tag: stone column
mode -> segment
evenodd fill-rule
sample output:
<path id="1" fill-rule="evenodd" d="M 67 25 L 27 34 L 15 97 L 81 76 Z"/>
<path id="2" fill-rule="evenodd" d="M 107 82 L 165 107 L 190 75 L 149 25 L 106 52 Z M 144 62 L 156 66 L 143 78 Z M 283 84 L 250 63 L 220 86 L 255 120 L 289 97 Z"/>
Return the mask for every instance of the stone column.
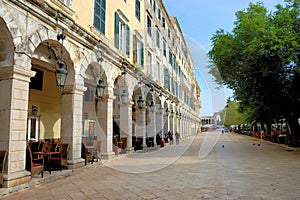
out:
<path id="1" fill-rule="evenodd" d="M 120 137 L 122 138 L 126 138 L 126 151 L 129 152 L 133 151 L 132 142 L 132 108 L 133 102 L 129 102 L 131 103 L 125 105 L 123 104 L 120 105 Z"/>
<path id="2" fill-rule="evenodd" d="M 6 161 L 4 177 L 4 183 L 3 187 L 11 187 L 29 182 L 31 178 L 29 172 L 25 170 L 26 150 L 26 134 L 28 110 L 29 86 L 30 78 L 34 76 L 36 73 L 21 66 L 11 66 L 9 67 L 0 67 L 0 91 L 1 95 L 0 102 L 0 145 L 2 149 L 8 150 L 8 156 Z M 24 55 L 24 62 L 25 64 L 27 59 Z"/>
<path id="3" fill-rule="evenodd" d="M 136 127 L 136 133 L 137 137 L 143 137 L 143 142 L 142 144 L 145 148 L 146 144 L 146 132 L 145 121 L 146 123 L 145 112 L 146 114 L 145 108 L 139 109 L 139 107 L 136 111 L 136 122 L 137 120 Z"/>
<path id="4" fill-rule="evenodd" d="M 101 141 L 101 155 L 103 159 L 107 159 L 115 157 L 115 153 L 113 151 L 113 142 L 112 144 L 113 136 L 113 88 L 109 86 L 107 88 L 109 95 L 103 98 L 102 98 L 100 102 L 98 102 L 98 108 L 97 119 L 99 120 L 100 128 L 99 135 L 98 135 Z"/>
<path id="5" fill-rule="evenodd" d="M 149 113 L 149 120 L 147 126 L 148 137 L 153 137 L 154 139 L 153 141 L 155 145 L 156 143 L 155 137 L 156 135 L 156 115 L 155 110 L 153 111 L 150 110 Z"/>
<path id="6" fill-rule="evenodd" d="M 156 131 L 155 136 L 157 133 L 161 135 L 162 139 L 164 136 L 164 128 L 163 123 L 164 125 L 163 119 L 164 121 L 162 112 L 160 109 L 157 113 L 156 111 Z"/>
<path id="7" fill-rule="evenodd" d="M 68 155 L 68 167 L 72 169 L 81 167 L 84 165 L 84 161 L 81 157 L 81 146 L 83 127 L 82 119 L 83 105 L 83 94 L 86 89 L 82 84 L 77 83 L 73 86 L 65 86 L 65 91 L 72 90 L 69 92 L 63 93 L 62 98 L 62 107 L 61 130 L 61 143 L 67 143 L 70 145 Z"/>

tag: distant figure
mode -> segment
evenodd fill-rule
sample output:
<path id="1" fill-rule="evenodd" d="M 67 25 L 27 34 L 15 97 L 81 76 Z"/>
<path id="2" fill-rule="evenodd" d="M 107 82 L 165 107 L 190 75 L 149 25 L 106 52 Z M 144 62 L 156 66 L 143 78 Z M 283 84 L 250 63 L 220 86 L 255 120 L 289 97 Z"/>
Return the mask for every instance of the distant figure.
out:
<path id="1" fill-rule="evenodd" d="M 173 143 L 173 134 L 170 130 L 168 133 L 168 137 L 170 141 L 170 145 L 174 144 Z"/>
<path id="2" fill-rule="evenodd" d="M 156 142 L 159 146 L 161 143 L 161 141 L 162 139 L 159 133 L 157 133 L 156 138 Z"/>
<path id="3" fill-rule="evenodd" d="M 177 131 L 175 134 L 176 142 L 176 144 L 179 144 L 180 135 Z"/>
<path id="4" fill-rule="evenodd" d="M 224 145 L 221 146 L 224 148 Z"/>
<path id="5" fill-rule="evenodd" d="M 222 130 L 222 134 L 224 134 L 224 130 Z"/>

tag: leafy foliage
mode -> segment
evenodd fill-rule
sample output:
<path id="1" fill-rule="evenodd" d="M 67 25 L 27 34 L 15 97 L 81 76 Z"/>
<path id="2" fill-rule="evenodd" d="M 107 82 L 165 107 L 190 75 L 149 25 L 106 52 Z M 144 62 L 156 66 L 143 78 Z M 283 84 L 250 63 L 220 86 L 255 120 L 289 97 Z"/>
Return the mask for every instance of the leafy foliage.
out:
<path id="1" fill-rule="evenodd" d="M 300 72 L 299 67 L 300 53 L 300 25 L 299 8 L 300 0 L 288 0 L 285 6 L 276 5 L 276 12 L 268 12 L 262 3 L 250 3 L 248 9 L 236 12 L 236 17 L 235 26 L 231 33 L 226 32 L 223 30 L 218 30 L 212 38 L 213 47 L 209 54 L 211 60 L 213 64 L 210 67 L 210 71 L 213 76 L 218 70 L 222 76 L 222 80 L 215 76 L 217 84 L 224 84 L 235 91 L 235 97 L 240 103 L 239 111 L 247 111 L 247 121 L 251 123 L 259 122 L 269 124 L 281 118 L 285 117 L 288 121 L 293 132 L 300 132 L 298 121 L 300 114 L 300 90 L 296 88 L 300 86 Z"/>

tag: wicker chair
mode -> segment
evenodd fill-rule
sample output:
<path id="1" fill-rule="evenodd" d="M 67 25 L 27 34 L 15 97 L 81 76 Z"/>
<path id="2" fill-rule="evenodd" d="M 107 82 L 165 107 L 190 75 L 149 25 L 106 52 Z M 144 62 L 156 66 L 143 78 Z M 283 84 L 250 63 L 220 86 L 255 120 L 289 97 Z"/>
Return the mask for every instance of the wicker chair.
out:
<path id="1" fill-rule="evenodd" d="M 94 157 L 91 152 L 90 153 L 84 144 L 83 142 L 82 145 L 81 158 L 85 159 L 85 164 L 86 166 L 88 162 L 91 162 L 93 164 Z"/>
<path id="2" fill-rule="evenodd" d="M 1 168 L 0 177 L 0 183 L 3 188 L 3 181 L 4 183 L 3 179 L 5 168 L 6 161 L 7 155 L 7 150 L 0 150 L 0 170 Z"/>
<path id="3" fill-rule="evenodd" d="M 43 178 L 44 166 L 44 159 L 42 155 L 37 158 L 34 158 L 33 159 L 31 150 L 28 146 L 26 149 L 26 170 L 31 172 L 31 177 L 35 175 L 40 173 L 42 178 Z"/>
<path id="4" fill-rule="evenodd" d="M 49 162 L 50 166 L 53 168 L 59 168 L 61 172 L 62 168 L 63 167 L 68 168 L 68 164 L 67 159 L 68 161 L 68 156 L 69 144 L 59 144 L 58 151 L 59 153 L 57 155 L 53 156 L 50 157 Z"/>

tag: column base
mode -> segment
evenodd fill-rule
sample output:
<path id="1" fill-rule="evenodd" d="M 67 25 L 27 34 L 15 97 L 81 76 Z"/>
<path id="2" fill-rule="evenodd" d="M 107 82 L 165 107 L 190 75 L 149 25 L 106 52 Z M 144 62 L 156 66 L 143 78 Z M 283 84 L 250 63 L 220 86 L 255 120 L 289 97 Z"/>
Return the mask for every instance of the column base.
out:
<path id="1" fill-rule="evenodd" d="M 126 153 L 130 153 L 134 152 L 134 148 L 132 147 L 128 147 L 130 148 L 126 148 Z"/>
<path id="2" fill-rule="evenodd" d="M 84 159 L 80 158 L 79 158 L 75 160 L 68 160 L 68 169 L 76 169 L 84 167 L 85 163 Z"/>
<path id="3" fill-rule="evenodd" d="M 3 187 L 8 188 L 14 187 L 22 184 L 29 183 L 31 179 L 31 173 L 28 171 L 24 170 L 19 172 L 13 173 L 6 175 L 5 174 L 3 178 L 4 182 Z"/>
<path id="4" fill-rule="evenodd" d="M 101 159 L 105 159 L 104 160 L 115 158 L 116 156 L 114 152 L 110 152 L 106 153 L 101 153 Z"/>

